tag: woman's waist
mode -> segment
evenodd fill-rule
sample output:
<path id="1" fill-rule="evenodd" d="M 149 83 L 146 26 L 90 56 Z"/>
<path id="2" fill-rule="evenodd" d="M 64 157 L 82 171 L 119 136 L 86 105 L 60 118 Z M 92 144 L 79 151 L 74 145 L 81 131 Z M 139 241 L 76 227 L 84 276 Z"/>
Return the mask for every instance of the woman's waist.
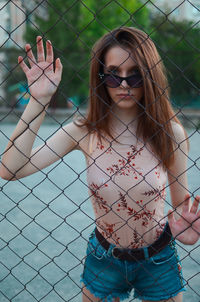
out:
<path id="1" fill-rule="evenodd" d="M 151 221 L 147 222 L 139 221 L 117 221 L 105 220 L 105 217 L 101 217 L 96 220 L 96 226 L 98 230 L 101 234 L 109 243 L 113 244 L 118 247 L 136 249 L 150 245 L 158 239 L 162 233 L 165 227 L 166 223 L 166 219 L 164 218 L 158 222 L 159 221 Z"/>

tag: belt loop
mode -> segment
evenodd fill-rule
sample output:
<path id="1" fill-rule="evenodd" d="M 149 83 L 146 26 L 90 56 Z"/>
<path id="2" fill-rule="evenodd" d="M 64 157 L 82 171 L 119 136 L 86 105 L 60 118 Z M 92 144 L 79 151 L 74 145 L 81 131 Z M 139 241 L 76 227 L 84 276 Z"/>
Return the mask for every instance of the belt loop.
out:
<path id="1" fill-rule="evenodd" d="M 148 248 L 146 247 L 143 248 L 145 259 L 146 260 L 148 260 L 150 258 L 149 255 Z"/>
<path id="2" fill-rule="evenodd" d="M 107 252 L 107 256 L 110 256 L 108 257 L 112 256 L 112 251 L 114 247 L 111 243 Z"/>

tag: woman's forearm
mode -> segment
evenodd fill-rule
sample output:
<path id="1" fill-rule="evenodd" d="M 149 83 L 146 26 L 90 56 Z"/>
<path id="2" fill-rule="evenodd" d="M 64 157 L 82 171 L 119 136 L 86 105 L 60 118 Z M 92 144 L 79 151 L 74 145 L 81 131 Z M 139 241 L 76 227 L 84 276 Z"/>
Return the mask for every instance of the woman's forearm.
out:
<path id="1" fill-rule="evenodd" d="M 36 101 L 32 98 L 31 98 L 17 125 L 13 133 L 5 150 L 0 168 L 0 176 L 5 179 L 11 179 L 15 177 L 17 172 L 24 167 L 26 163 L 30 160 L 30 156 L 37 133 L 41 125 L 45 115 L 45 111 L 49 105 L 41 105 L 44 104 L 48 104 L 50 100 L 45 99 L 45 100 Z"/>

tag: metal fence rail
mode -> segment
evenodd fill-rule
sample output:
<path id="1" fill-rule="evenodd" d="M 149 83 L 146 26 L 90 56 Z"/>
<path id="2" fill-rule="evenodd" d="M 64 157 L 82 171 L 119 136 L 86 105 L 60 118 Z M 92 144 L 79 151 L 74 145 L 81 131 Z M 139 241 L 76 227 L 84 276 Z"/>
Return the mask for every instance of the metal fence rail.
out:
<path id="1" fill-rule="evenodd" d="M 56 1 L 50 0 L 35 0 L 30 2 L 19 0 L 0 1 L 0 52 L 1 64 L 0 87 L 0 127 L 1 157 L 3 157 L 5 148 L 15 126 L 11 121 L 18 119 L 28 103 L 31 95 L 23 73 L 16 59 L 20 55 L 27 59 L 27 54 L 24 50 L 24 45 L 27 41 L 35 54 L 37 45 L 35 36 L 41 36 L 44 41 L 51 40 L 54 48 L 55 58 L 59 57 L 63 65 L 63 74 L 61 83 L 51 102 L 46 114 L 47 124 L 43 124 L 36 138 L 36 146 L 44 143 L 60 128 L 78 115 L 85 118 L 89 99 L 89 68 L 91 61 L 90 53 L 93 45 L 103 34 L 108 33 L 116 27 L 129 26 L 137 27 L 147 33 L 154 42 L 166 67 L 171 93 L 170 100 L 177 115 L 187 128 L 191 151 L 188 156 L 189 192 L 193 198 L 199 191 L 199 147 L 200 107 L 199 103 L 200 35 L 199 25 L 200 19 L 200 7 L 197 1 L 173 1 L 173 5 L 166 1 L 106 0 L 99 1 L 85 0 Z M 4 302 L 43 301 L 41 302 L 81 301 L 82 287 L 79 278 L 85 264 L 85 252 L 89 235 L 94 228 L 96 221 L 90 205 L 90 197 L 95 196 L 97 201 L 102 202 L 98 187 L 89 187 L 86 179 L 88 170 L 83 156 L 78 151 L 74 151 L 47 168 L 27 178 L 14 181 L 1 180 L 0 211 L 0 301 Z M 200 302 L 200 266 L 198 254 L 200 250 L 199 241 L 194 245 L 184 245 L 177 241 L 178 249 L 183 268 L 183 274 L 187 289 L 182 301 Z M 124 166 L 112 167 L 114 174 L 123 173 L 131 159 Z M 118 200 L 125 208 L 125 197 L 129 196 L 129 192 L 124 192 Z M 167 190 L 167 197 L 163 195 L 167 210 L 171 207 Z M 135 217 L 147 208 L 141 206 L 141 210 L 135 213 Z M 132 296 L 128 301 L 139 301 Z M 99 149 L 103 150 L 104 146 L 99 144 Z M 153 199 L 149 192 L 149 202 Z M 106 148 L 105 153 L 110 151 Z"/>

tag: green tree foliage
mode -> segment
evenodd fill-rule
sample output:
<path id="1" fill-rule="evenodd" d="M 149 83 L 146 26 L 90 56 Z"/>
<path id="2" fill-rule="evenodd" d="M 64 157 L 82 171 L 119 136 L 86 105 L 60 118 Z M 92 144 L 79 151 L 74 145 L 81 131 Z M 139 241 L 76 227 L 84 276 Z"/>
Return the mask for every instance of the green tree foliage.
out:
<path id="1" fill-rule="evenodd" d="M 80 23 L 80 29 L 83 33 L 84 37 L 84 42 L 85 40 L 90 49 L 97 39 L 101 37 L 102 35 L 119 26 L 134 26 L 146 30 L 150 24 L 149 11 L 145 5 L 142 5 L 141 1 L 129 0 L 114 1 L 102 0 L 100 1 L 87 0 L 83 1 L 84 5 L 81 6 L 81 13 L 82 19 Z"/>
<path id="2" fill-rule="evenodd" d="M 41 35 L 46 39 L 50 39 L 54 46 L 55 56 L 60 57 L 64 68 L 63 76 L 59 91 L 56 97 L 56 102 L 57 106 L 66 106 L 66 98 L 76 96 L 86 103 L 89 87 L 88 74 L 89 76 L 90 55 L 92 46 L 102 35 L 119 26 L 134 26 L 146 31 L 154 41 L 167 68 L 169 81 L 171 88 L 171 99 L 179 103 L 185 104 L 190 100 L 197 97 L 200 79 L 200 62 L 199 58 L 200 40 L 200 32 L 198 27 L 193 26 L 191 22 L 187 21 L 170 21 L 164 16 L 151 13 L 144 1 L 134 0 L 103 0 L 99 1 L 89 0 L 60 0 L 56 1 L 52 0 L 48 0 L 47 13 L 47 18 L 37 17 L 32 19 L 27 29 L 26 40 L 34 45 L 36 36 Z"/>
<path id="3" fill-rule="evenodd" d="M 190 105 L 193 100 L 197 102 L 197 98 L 199 93 L 200 73 L 199 74 L 200 66 L 200 34 L 199 27 L 194 25 L 192 22 L 186 20 L 180 21 L 173 20 L 170 21 L 164 16 L 155 15 L 152 21 L 151 25 L 153 29 L 151 36 L 154 41 L 155 42 L 161 56 L 168 71 L 168 77 L 171 89 L 171 98 L 179 105 Z"/>
<path id="4" fill-rule="evenodd" d="M 115 1 L 103 0 L 99 1 L 89 0 L 82 1 L 68 0 L 57 0 L 59 1 L 48 0 L 48 20 L 38 17 L 32 19 L 27 29 L 26 40 L 30 42 L 34 45 L 36 36 L 41 35 L 47 39 L 51 39 L 56 56 L 60 57 L 64 68 L 63 76 L 59 91 L 57 95 L 57 104 L 59 101 L 59 106 L 65 106 L 67 98 L 75 96 L 84 98 L 86 103 L 89 88 L 88 83 L 88 79 L 91 49 L 96 40 L 100 38 L 104 33 L 108 32 L 116 27 L 124 25 L 129 26 L 136 26 L 142 29 L 148 28 L 149 24 L 149 12 L 146 6 L 142 5 L 141 1 L 135 0 L 127 0 Z"/>

